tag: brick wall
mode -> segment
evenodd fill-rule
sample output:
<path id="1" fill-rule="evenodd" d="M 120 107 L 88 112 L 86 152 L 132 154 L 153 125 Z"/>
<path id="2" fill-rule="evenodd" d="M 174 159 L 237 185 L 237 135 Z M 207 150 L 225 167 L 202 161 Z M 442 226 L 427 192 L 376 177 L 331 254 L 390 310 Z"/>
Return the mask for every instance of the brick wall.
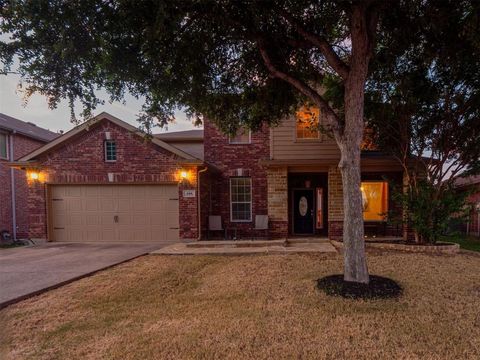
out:
<path id="1" fill-rule="evenodd" d="M 151 183 L 178 182 L 177 175 L 180 169 L 187 169 L 190 175 L 189 181 L 179 182 L 180 239 L 194 239 L 198 237 L 197 210 L 197 198 L 183 198 L 183 189 L 196 189 L 197 183 L 196 167 L 184 167 L 179 165 L 177 156 L 108 121 L 104 120 L 60 147 L 38 159 L 42 167 L 42 173 L 45 183 L 79 184 L 84 183 L 106 184 L 123 183 Z M 30 238 L 47 238 L 46 204 L 45 200 L 46 184 L 29 180 Z M 105 132 L 110 132 L 111 138 L 116 141 L 117 151 L 117 162 L 104 162 L 104 148 Z M 109 182 L 108 174 L 113 173 L 114 182 Z"/>
<path id="2" fill-rule="evenodd" d="M 211 174 L 211 186 L 209 215 L 221 215 L 224 226 L 236 228 L 238 237 L 250 237 L 256 234 L 253 231 L 255 215 L 267 215 L 267 179 L 266 170 L 258 161 L 269 157 L 269 130 L 266 125 L 259 131 L 251 134 L 251 144 L 229 144 L 228 136 L 220 132 L 212 122 L 205 120 L 204 125 L 204 154 L 206 162 L 216 167 L 219 171 Z M 241 169 L 243 175 L 252 178 L 252 222 L 230 222 L 230 178 L 238 174 L 237 169 Z M 205 208 L 203 203 L 201 208 Z"/>
<path id="3" fill-rule="evenodd" d="M 27 209 L 28 207 L 28 190 L 26 178 L 24 172 L 20 170 L 14 170 L 14 175 L 16 210 L 17 238 L 24 238 L 28 236 L 29 217 Z M 10 167 L 8 165 L 8 161 L 2 159 L 0 162 L 0 230 L 7 230 L 13 234 L 12 200 Z M 13 157 L 16 160 L 29 153 L 45 143 L 19 134 L 9 134 L 9 141 L 13 141 Z"/>

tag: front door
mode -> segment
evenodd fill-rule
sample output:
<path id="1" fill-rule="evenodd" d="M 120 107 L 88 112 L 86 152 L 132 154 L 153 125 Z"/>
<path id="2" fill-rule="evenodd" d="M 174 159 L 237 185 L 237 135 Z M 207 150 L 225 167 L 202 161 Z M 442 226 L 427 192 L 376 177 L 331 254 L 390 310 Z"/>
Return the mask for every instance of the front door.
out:
<path id="1" fill-rule="evenodd" d="M 293 234 L 314 234 L 314 189 L 297 189 L 293 191 Z"/>

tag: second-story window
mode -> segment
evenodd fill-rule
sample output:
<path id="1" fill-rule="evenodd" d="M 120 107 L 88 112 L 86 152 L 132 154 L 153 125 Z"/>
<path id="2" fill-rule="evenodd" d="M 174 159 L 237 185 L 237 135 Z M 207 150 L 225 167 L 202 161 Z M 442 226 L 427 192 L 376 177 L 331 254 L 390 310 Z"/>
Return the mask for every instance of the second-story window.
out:
<path id="1" fill-rule="evenodd" d="M 0 133 L 0 158 L 3 159 L 8 159 L 8 135 L 5 133 Z"/>
<path id="2" fill-rule="evenodd" d="M 116 145 L 115 141 L 113 140 L 106 140 L 104 144 L 105 157 L 105 161 L 108 162 L 114 162 L 117 160 Z"/>
<path id="3" fill-rule="evenodd" d="M 250 144 L 251 142 L 251 133 L 250 129 L 240 128 L 234 136 L 230 136 L 229 139 L 229 143 L 232 144 Z"/>
<path id="4" fill-rule="evenodd" d="M 309 139 L 320 139 L 319 122 L 319 108 L 308 107 L 304 106 L 296 114 L 296 139 L 300 140 Z"/>

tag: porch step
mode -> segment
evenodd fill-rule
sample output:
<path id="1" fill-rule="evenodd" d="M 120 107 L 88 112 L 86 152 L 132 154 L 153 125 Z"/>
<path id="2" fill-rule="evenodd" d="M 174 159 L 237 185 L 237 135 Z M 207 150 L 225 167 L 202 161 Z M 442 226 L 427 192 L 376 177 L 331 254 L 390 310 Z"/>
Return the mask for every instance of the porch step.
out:
<path id="1" fill-rule="evenodd" d="M 222 240 L 220 241 L 216 240 L 214 241 L 200 241 L 188 243 L 187 242 L 186 247 L 191 248 L 232 248 L 255 247 L 285 246 L 287 241 L 283 240 Z"/>
<path id="2" fill-rule="evenodd" d="M 329 241 L 327 237 L 322 238 L 314 237 L 307 237 L 305 238 L 291 238 L 287 239 L 287 243 L 290 244 L 314 244 L 329 243 Z"/>

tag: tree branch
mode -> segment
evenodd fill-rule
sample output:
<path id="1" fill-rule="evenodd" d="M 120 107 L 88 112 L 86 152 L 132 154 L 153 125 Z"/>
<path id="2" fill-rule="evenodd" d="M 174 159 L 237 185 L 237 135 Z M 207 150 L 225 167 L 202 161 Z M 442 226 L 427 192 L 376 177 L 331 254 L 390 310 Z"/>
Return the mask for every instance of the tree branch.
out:
<path id="1" fill-rule="evenodd" d="M 372 57 L 374 52 L 376 40 L 377 27 L 379 19 L 380 13 L 379 5 L 372 4 L 367 10 L 367 29 L 368 43 L 368 47 L 369 57 Z"/>
<path id="2" fill-rule="evenodd" d="M 265 65 L 272 76 L 279 78 L 290 84 L 303 94 L 312 100 L 321 110 L 327 120 L 328 124 L 331 128 L 335 135 L 339 135 L 341 130 L 341 125 L 340 120 L 337 115 L 333 110 L 325 99 L 315 90 L 307 84 L 300 80 L 280 70 L 274 65 L 265 45 L 265 40 L 258 37 L 256 42 Z"/>
<path id="3" fill-rule="evenodd" d="M 341 78 L 345 80 L 349 73 L 349 68 L 347 64 L 340 58 L 333 48 L 324 37 L 320 36 L 309 31 L 298 21 L 290 14 L 286 10 L 280 9 L 280 14 L 286 21 L 290 23 L 297 32 L 304 38 L 318 48 L 325 57 L 328 63 L 338 74 Z"/>

